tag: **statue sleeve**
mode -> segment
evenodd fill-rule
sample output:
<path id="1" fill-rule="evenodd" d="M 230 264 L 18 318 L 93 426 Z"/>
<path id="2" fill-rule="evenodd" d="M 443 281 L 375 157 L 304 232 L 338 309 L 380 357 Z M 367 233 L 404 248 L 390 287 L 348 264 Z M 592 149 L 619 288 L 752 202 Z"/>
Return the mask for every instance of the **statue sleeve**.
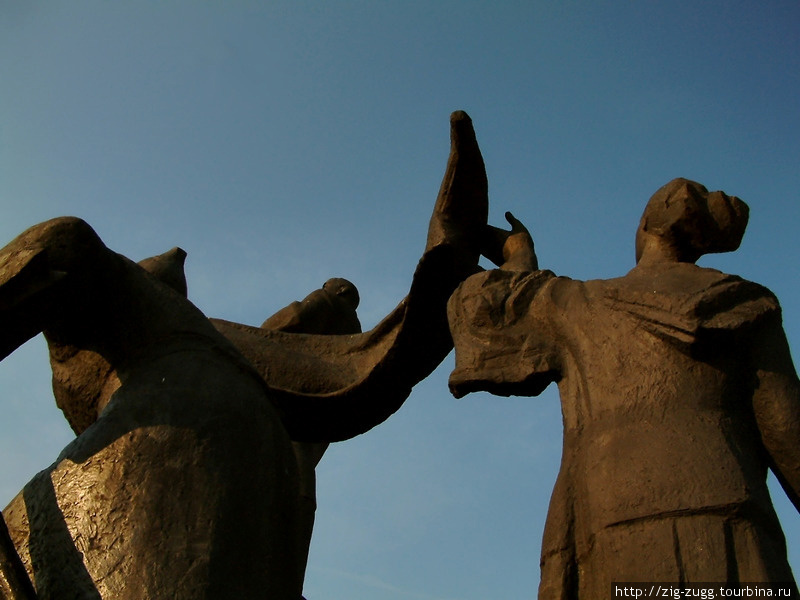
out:
<path id="1" fill-rule="evenodd" d="M 552 318 L 550 286 L 564 278 L 556 278 L 551 271 L 517 272 L 494 270 L 477 274 L 466 280 L 451 297 L 448 306 L 448 317 L 456 353 L 456 366 L 450 377 L 449 385 L 454 396 L 459 397 L 475 391 L 486 391 L 503 396 L 534 396 L 539 394 L 553 381 L 557 380 L 560 372 L 556 326 Z"/>
<path id="2" fill-rule="evenodd" d="M 753 409 L 764 446 L 768 454 L 770 466 L 794 506 L 800 511 L 800 384 L 791 357 L 789 348 L 778 312 L 765 323 L 756 336 L 753 346 L 754 365 L 757 379 L 753 399 Z"/>

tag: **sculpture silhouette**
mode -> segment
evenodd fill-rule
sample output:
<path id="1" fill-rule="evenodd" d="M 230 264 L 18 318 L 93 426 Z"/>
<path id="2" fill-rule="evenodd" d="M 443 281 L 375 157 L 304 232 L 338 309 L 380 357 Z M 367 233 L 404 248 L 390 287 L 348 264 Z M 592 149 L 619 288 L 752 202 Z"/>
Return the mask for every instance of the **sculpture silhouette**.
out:
<path id="1" fill-rule="evenodd" d="M 456 397 L 481 389 L 500 395 L 537 395 L 555 381 L 561 396 L 564 431 L 562 463 L 549 508 L 542 547 L 540 598 L 609 598 L 612 582 L 790 582 L 797 594 L 786 556 L 785 541 L 766 486 L 767 469 L 772 469 L 792 502 L 800 511 L 800 388 L 783 331 L 778 300 L 763 286 L 693 264 L 702 254 L 736 250 L 746 227 L 748 208 L 741 200 L 679 178 L 660 188 L 647 204 L 636 236 L 637 266 L 625 276 L 611 280 L 576 281 L 539 269 L 528 230 L 509 214 L 511 232 L 491 228 L 484 253 L 501 267 L 469 277 L 449 301 L 449 317 L 456 350 L 456 366 L 449 383 Z"/>
<path id="2" fill-rule="evenodd" d="M 294 334 L 208 319 L 181 294 L 181 250 L 139 266 L 108 249 L 87 223 L 75 218 L 59 218 L 28 229 L 0 252 L 0 359 L 42 330 L 50 343 L 58 403 L 78 435 L 51 466 L 38 474 L 4 512 L 10 534 L 40 598 L 207 599 L 264 597 L 297 600 L 301 593 L 304 561 L 299 540 L 303 534 L 298 513 L 299 475 L 291 441 L 329 442 L 346 439 L 370 429 L 398 409 L 415 384 L 433 370 L 452 347 L 446 320 L 446 300 L 459 281 L 476 270 L 479 251 L 476 242 L 488 212 L 485 172 L 469 117 L 461 111 L 451 116 L 451 155 L 430 224 L 427 245 L 405 300 L 371 331 L 354 335 Z M 10 571 L 0 559 L 0 589 L 7 598 L 28 598 L 32 592 L 6 585 Z"/>

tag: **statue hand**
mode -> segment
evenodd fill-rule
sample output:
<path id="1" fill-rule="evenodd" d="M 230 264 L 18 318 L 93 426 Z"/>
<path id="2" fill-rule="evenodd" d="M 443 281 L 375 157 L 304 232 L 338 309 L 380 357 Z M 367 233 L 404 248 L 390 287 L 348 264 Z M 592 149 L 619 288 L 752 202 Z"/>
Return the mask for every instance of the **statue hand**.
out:
<path id="1" fill-rule="evenodd" d="M 426 251 L 440 245 L 446 245 L 456 250 L 458 259 L 471 266 L 463 275 L 468 275 L 476 269 L 480 253 L 480 239 L 488 217 L 488 186 L 484 164 L 470 117 L 464 111 L 455 111 L 450 117 L 451 148 L 445 173 L 430 222 Z"/>
<path id="2" fill-rule="evenodd" d="M 535 254 L 533 241 L 526 227 L 509 212 L 504 215 L 511 226 L 510 232 L 487 224 L 484 234 L 481 252 L 484 256 L 503 270 L 518 271 L 530 271 L 538 269 L 538 261 Z"/>

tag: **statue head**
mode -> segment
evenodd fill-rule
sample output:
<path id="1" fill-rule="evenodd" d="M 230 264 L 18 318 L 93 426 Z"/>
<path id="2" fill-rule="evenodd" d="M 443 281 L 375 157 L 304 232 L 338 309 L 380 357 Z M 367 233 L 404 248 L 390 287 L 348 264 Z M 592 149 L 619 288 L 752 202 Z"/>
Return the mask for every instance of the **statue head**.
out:
<path id="1" fill-rule="evenodd" d="M 331 278 L 324 283 L 322 289 L 329 294 L 339 297 L 343 300 L 355 311 L 359 304 L 360 298 L 358 291 L 355 285 L 349 281 L 343 278 Z"/>
<path id="2" fill-rule="evenodd" d="M 699 183 L 678 177 L 662 187 L 650 198 L 642 216 L 636 238 L 636 256 L 637 264 L 645 256 L 662 260 L 693 263 L 703 254 L 733 251 L 739 247 L 748 221 L 749 207 L 738 198 L 719 191 L 710 192 Z"/>

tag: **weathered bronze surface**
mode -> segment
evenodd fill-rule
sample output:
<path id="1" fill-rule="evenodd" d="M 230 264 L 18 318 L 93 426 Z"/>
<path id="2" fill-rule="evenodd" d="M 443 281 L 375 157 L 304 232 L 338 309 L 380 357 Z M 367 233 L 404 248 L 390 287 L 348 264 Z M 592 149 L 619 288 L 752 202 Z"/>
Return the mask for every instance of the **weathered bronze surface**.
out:
<path id="1" fill-rule="evenodd" d="M 637 266 L 621 278 L 580 282 L 539 269 L 530 233 L 510 214 L 511 231 L 489 227 L 485 170 L 469 118 L 461 112 L 451 115 L 451 154 L 430 224 L 427 244 L 406 298 L 377 326 L 363 334 L 356 312 L 359 291 L 347 280 L 331 279 L 321 289 L 277 312 L 258 327 L 207 318 L 187 300 L 183 250 L 176 249 L 136 264 L 108 249 L 89 225 L 76 218 L 57 218 L 29 229 L 0 251 L 0 359 L 41 331 L 48 340 L 55 398 L 78 437 L 8 505 L 0 522 L 0 597 L 12 599 L 300 598 L 315 507 L 314 469 L 329 443 L 359 435 L 389 417 L 456 344 L 456 366 L 449 384 L 456 397 L 482 389 L 501 395 L 538 395 L 553 381 L 560 387 L 564 425 L 563 461 L 551 500 L 542 548 L 540 598 L 604 598 L 614 582 L 795 582 L 786 558 L 785 541 L 765 483 L 770 468 L 800 511 L 800 387 L 783 331 L 779 303 L 765 287 L 694 264 L 702 254 L 736 250 L 744 233 L 749 209 L 741 200 L 679 178 L 659 189 L 647 205 L 636 236 Z M 479 273 L 480 253 L 500 268 Z"/>
<path id="2" fill-rule="evenodd" d="M 356 312 L 360 300 L 358 291 L 354 284 L 342 278 L 331 278 L 321 288 L 312 292 L 301 301 L 292 303 L 277 312 L 262 323 L 261 327 L 265 329 L 298 333 L 329 335 L 338 334 L 361 334 L 361 325 Z M 316 497 L 316 467 L 329 446 L 329 442 L 309 442 L 293 441 L 292 444 L 298 467 L 299 483 L 298 511 L 299 515 L 298 533 L 297 537 L 299 558 L 302 562 L 300 575 L 304 578 L 314 523 L 317 504 Z"/>
<path id="3" fill-rule="evenodd" d="M 481 389 L 500 395 L 538 395 L 552 382 L 559 384 L 564 431 L 562 466 L 551 499 L 542 548 L 540 598 L 610 598 L 612 582 L 793 582 L 783 536 L 766 487 L 767 469 L 772 469 L 792 502 L 800 511 L 800 387 L 783 331 L 779 305 L 773 294 L 760 285 L 694 264 L 700 255 L 737 249 L 747 224 L 748 208 L 741 200 L 679 178 L 660 189 L 647 204 L 636 236 L 637 264 L 626 276 L 611 280 L 577 281 L 539 269 L 528 230 L 508 214 L 511 232 L 490 228 L 483 252 L 501 268 L 473 275 L 460 286 L 449 302 L 449 317 L 456 348 L 456 366 L 449 383 L 456 397 Z"/>
<path id="4" fill-rule="evenodd" d="M 208 319 L 186 299 L 182 268 L 184 253 L 178 249 L 138 265 L 108 249 L 85 221 L 62 217 L 28 229 L 0 252 L 0 359 L 42 330 L 49 341 L 57 401 L 78 436 L 51 466 L 37 475 L 4 512 L 11 538 L 41 598 L 185 599 L 300 598 L 309 524 L 300 504 L 301 479 L 292 442 L 331 442 L 355 436 L 380 423 L 400 407 L 414 385 L 432 371 L 452 347 L 446 316 L 446 301 L 459 282 L 477 270 L 479 232 L 485 227 L 488 209 L 485 171 L 469 117 L 462 111 L 451 115 L 451 153 L 430 226 L 427 246 L 414 275 L 408 296 L 376 327 L 365 333 L 328 335 L 335 326 L 351 331 L 358 320 L 319 324 L 307 315 L 280 312 L 261 328 Z M 9 598 L 29 598 L 33 592 L 7 585 L 12 568 L 3 570 L 2 593 Z M 354 308 L 353 290 L 340 282 L 331 283 L 335 296 Z M 287 333 L 294 319 L 306 333 Z"/>

